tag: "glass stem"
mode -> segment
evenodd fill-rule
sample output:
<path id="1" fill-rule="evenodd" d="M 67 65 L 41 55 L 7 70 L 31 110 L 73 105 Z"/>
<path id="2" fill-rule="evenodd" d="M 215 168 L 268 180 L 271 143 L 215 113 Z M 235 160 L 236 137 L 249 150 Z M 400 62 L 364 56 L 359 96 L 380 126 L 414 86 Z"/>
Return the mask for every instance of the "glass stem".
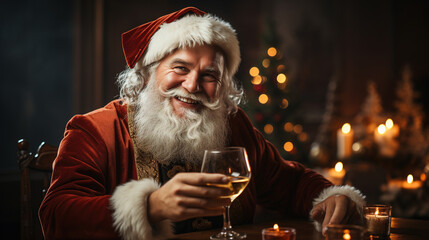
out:
<path id="1" fill-rule="evenodd" d="M 225 206 L 225 210 L 223 216 L 223 230 L 222 230 L 223 232 L 228 231 L 230 231 L 232 228 L 230 221 L 230 206 L 228 205 L 229 206 Z"/>

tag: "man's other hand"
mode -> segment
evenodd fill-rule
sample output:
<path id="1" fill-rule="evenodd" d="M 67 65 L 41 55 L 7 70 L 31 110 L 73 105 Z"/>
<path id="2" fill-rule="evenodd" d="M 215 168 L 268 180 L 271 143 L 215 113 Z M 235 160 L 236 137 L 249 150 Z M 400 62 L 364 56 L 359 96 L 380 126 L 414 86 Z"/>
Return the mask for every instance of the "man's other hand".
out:
<path id="1" fill-rule="evenodd" d="M 350 200 L 347 196 L 341 195 L 335 195 L 331 196 L 324 201 L 316 205 L 313 210 L 312 218 L 317 221 L 322 225 L 322 232 L 324 236 L 327 229 L 328 224 L 349 224 L 362 225 L 362 218 L 360 213 L 356 207 L 355 201 Z"/>

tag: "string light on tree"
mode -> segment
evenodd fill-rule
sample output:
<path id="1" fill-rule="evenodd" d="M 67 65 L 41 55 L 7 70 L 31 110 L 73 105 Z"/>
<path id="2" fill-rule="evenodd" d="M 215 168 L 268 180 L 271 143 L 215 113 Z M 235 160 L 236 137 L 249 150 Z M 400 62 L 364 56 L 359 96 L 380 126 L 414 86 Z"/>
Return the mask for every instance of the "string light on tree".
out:
<path id="1" fill-rule="evenodd" d="M 287 108 L 289 104 L 288 100 L 284 98 L 284 100 L 283 98 L 280 106 L 282 109 L 286 109 Z"/>
<path id="2" fill-rule="evenodd" d="M 269 124 L 266 124 L 264 127 L 264 132 L 268 134 L 271 134 L 272 133 L 274 129 L 273 125 Z"/>
<path id="3" fill-rule="evenodd" d="M 252 84 L 256 85 L 260 85 L 262 82 L 262 77 L 259 75 L 255 76 L 252 80 Z"/>
<path id="4" fill-rule="evenodd" d="M 271 47 L 267 50 L 267 54 L 271 57 L 274 57 L 277 53 L 277 52 L 276 48 L 272 47 Z"/>
<path id="5" fill-rule="evenodd" d="M 261 94 L 259 97 L 259 102 L 262 104 L 266 104 L 268 102 L 269 98 L 266 94 Z"/>
<path id="6" fill-rule="evenodd" d="M 292 142 L 289 141 L 285 143 L 284 146 L 284 150 L 288 152 L 291 152 L 293 150 L 294 146 Z"/>
<path id="7" fill-rule="evenodd" d="M 249 70 L 249 74 L 253 77 L 255 77 L 259 75 L 259 69 L 257 67 L 253 67 Z"/>
<path id="8" fill-rule="evenodd" d="M 270 65 L 270 60 L 267 58 L 265 58 L 262 62 L 263 67 L 268 68 Z"/>
<path id="9" fill-rule="evenodd" d="M 282 73 L 281 73 L 277 75 L 277 82 L 280 83 L 285 83 L 287 78 L 286 79 L 286 75 Z"/>

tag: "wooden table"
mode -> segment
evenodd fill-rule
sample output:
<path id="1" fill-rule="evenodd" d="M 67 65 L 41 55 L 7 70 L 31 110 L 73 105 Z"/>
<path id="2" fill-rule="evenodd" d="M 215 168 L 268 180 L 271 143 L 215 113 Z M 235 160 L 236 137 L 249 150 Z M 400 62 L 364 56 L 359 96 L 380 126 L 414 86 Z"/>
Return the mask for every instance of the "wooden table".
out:
<path id="1" fill-rule="evenodd" d="M 390 240 L 429 240 L 429 221 L 427 220 L 404 219 L 400 218 L 392 218 L 391 231 Z M 324 239 L 322 235 L 314 229 L 313 222 L 301 220 L 285 220 L 277 222 L 281 227 L 291 227 L 296 229 L 297 235 L 296 240 L 320 240 Z M 272 222 L 267 222 L 267 223 L 237 226 L 233 226 L 237 232 L 243 232 L 247 233 L 247 240 L 261 240 L 261 230 L 264 228 L 272 227 L 274 223 Z M 176 235 L 173 239 L 180 240 L 190 240 L 194 239 L 196 240 L 209 239 L 209 236 L 219 231 L 220 229 L 197 232 Z"/>

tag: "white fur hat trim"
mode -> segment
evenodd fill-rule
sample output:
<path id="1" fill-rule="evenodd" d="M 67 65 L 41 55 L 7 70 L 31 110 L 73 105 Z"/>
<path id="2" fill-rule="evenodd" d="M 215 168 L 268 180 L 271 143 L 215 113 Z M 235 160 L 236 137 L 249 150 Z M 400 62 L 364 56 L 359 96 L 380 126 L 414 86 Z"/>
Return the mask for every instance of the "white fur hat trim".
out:
<path id="1" fill-rule="evenodd" d="M 181 49 L 187 47 L 192 47 L 207 44 L 212 44 L 221 48 L 224 52 L 226 56 L 226 66 L 230 77 L 236 73 L 241 60 L 240 55 L 239 43 L 237 39 L 235 31 L 230 24 L 216 17 L 208 14 L 202 16 L 192 15 L 187 15 L 177 20 L 170 23 L 165 23 L 161 25 L 159 30 L 152 36 L 148 47 L 143 57 L 143 65 L 147 65 L 160 60 L 177 49 Z"/>

